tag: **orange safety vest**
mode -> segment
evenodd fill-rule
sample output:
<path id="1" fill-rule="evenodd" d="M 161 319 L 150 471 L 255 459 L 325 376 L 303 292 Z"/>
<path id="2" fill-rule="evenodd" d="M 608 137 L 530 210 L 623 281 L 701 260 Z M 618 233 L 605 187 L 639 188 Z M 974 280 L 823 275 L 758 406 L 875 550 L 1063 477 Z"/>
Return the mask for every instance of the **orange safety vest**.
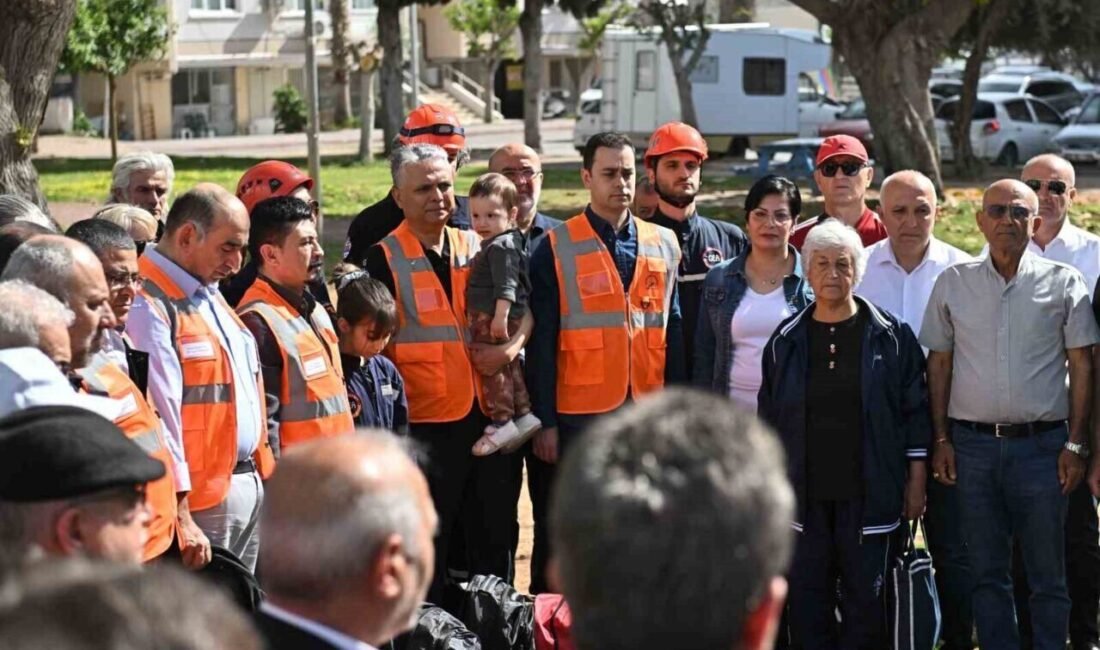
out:
<path id="1" fill-rule="evenodd" d="M 480 248 L 480 240 L 474 232 L 445 227 L 444 232 L 449 241 L 452 297 L 450 302 L 419 241 L 404 222 L 380 243 L 394 278 L 399 328 L 385 352 L 397 367 L 405 382 L 411 423 L 452 422 L 467 416 L 476 393 L 484 411 L 480 378 L 474 371 L 467 352 L 466 290 L 470 261 Z"/>
<path id="2" fill-rule="evenodd" d="M 624 403 L 628 393 L 637 396 L 662 388 L 664 379 L 668 311 L 681 254 L 675 235 L 669 230 L 632 217 L 638 233 L 638 252 L 634 276 L 628 292 L 624 289 L 613 259 L 583 212 L 548 233 L 554 256 L 560 299 L 560 325 L 557 360 L 557 411 L 568 414 L 591 414 L 611 411 Z"/>
<path id="3" fill-rule="evenodd" d="M 329 316 L 321 304 L 317 303 L 308 321 L 276 291 L 266 279 L 258 277 L 241 299 L 237 314 L 242 316 L 253 311 L 261 317 L 277 338 L 282 359 L 282 380 L 278 418 L 281 449 L 317 438 L 352 433 L 355 428 L 343 379 L 338 339 Z M 324 340 L 319 340 L 315 330 L 320 332 Z"/>
<path id="4" fill-rule="evenodd" d="M 165 445 L 158 416 L 145 397 L 126 372 L 103 354 L 95 354 L 87 367 L 77 370 L 86 392 L 104 395 L 118 401 L 122 406 L 121 411 L 114 421 L 124 434 L 150 455 L 163 463 L 166 469 L 165 476 L 148 484 L 146 488 L 146 498 L 152 517 L 143 556 L 145 562 L 162 555 L 171 545 L 175 536 L 177 521 L 177 500 L 172 460 Z"/>
<path id="5" fill-rule="evenodd" d="M 232 473 L 237 461 L 237 430 L 234 379 L 230 361 L 219 340 L 197 308 L 169 276 L 146 256 L 139 258 L 139 268 L 143 281 L 140 292 L 170 328 L 183 377 L 180 415 L 184 447 L 190 473 L 192 488 L 188 498 L 190 509 L 195 512 L 211 508 L 223 502 L 229 490 Z M 266 478 L 273 472 L 275 463 L 266 430 L 266 418 L 260 414 L 262 429 L 260 443 L 254 456 L 261 477 Z M 218 296 L 226 310 L 243 330 L 248 331 L 229 306 Z M 262 379 L 257 372 L 257 390 L 262 399 L 264 394 Z"/>

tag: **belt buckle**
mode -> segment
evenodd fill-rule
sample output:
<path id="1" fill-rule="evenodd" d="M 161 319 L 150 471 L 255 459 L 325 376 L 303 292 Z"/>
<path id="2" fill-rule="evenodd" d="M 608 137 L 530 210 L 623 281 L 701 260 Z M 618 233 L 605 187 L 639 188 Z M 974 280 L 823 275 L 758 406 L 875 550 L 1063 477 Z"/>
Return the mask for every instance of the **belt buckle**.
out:
<path id="1" fill-rule="evenodd" d="M 1005 425 L 998 423 L 994 425 L 994 434 L 996 438 L 1002 438 L 1007 437 L 1001 433 L 1001 428 L 1004 427 L 1007 429 L 1010 425 Z"/>

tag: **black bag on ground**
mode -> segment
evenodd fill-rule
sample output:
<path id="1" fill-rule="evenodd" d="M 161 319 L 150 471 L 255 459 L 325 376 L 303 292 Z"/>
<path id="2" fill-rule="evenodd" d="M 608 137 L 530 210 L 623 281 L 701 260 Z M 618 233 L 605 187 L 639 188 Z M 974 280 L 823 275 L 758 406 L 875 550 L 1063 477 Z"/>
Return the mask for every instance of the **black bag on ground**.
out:
<path id="1" fill-rule="evenodd" d="M 483 650 L 534 650 L 534 599 L 518 592 L 508 583 L 496 576 L 488 575 L 475 575 L 467 583 L 448 586 L 445 596 L 445 607 L 480 639 Z"/>
<path id="2" fill-rule="evenodd" d="M 396 638 L 381 648 L 381 650 L 482 650 L 482 646 L 477 636 L 469 630 L 458 620 L 442 608 L 424 602 L 420 607 L 418 618 L 415 626 L 411 631 Z"/>
<path id="3" fill-rule="evenodd" d="M 941 613 L 931 557 L 927 550 L 916 548 L 914 530 L 919 526 L 923 535 L 923 525 L 920 519 L 915 524 L 907 524 L 902 531 L 902 552 L 894 561 L 888 574 L 887 609 L 891 647 L 895 650 L 932 650 L 938 641 L 941 623 Z"/>

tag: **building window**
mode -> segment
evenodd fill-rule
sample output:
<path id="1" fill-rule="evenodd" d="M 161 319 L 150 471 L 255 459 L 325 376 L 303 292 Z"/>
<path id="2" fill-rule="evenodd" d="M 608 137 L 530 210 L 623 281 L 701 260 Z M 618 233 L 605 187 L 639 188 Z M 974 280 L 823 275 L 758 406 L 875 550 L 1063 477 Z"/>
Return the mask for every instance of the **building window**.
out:
<path id="1" fill-rule="evenodd" d="M 636 62 L 635 91 L 652 91 L 656 89 L 656 51 L 641 51 L 636 53 Z"/>
<path id="2" fill-rule="evenodd" d="M 746 95 L 785 95 L 786 67 L 786 59 L 770 58 L 745 58 L 743 64 L 743 90 Z"/>
<path id="3" fill-rule="evenodd" d="M 191 0 L 191 9 L 195 10 L 214 11 L 235 11 L 237 8 L 237 0 Z"/>

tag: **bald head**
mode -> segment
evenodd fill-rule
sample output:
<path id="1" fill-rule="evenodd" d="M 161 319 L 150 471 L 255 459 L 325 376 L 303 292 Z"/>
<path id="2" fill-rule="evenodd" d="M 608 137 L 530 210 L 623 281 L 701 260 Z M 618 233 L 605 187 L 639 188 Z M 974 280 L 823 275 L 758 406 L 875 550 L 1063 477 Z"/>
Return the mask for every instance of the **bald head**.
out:
<path id="1" fill-rule="evenodd" d="M 891 246 L 897 260 L 906 270 L 912 270 L 925 256 L 931 237 L 938 209 L 935 185 L 923 174 L 912 169 L 894 173 L 883 181 L 880 191 L 880 215 L 886 228 Z"/>
<path id="2" fill-rule="evenodd" d="M 1012 179 L 1001 179 L 990 185 L 983 194 L 983 210 L 1000 201 L 1016 201 L 1031 208 L 1033 212 L 1038 210 L 1038 199 L 1035 193 L 1027 185 L 1020 181 Z"/>
<path id="3" fill-rule="evenodd" d="M 165 235 L 171 237 L 187 224 L 193 224 L 202 234 L 216 227 L 218 221 L 223 219 L 248 218 L 248 211 L 238 198 L 221 186 L 211 183 L 200 183 L 176 199 L 166 218 L 165 225 Z"/>
<path id="4" fill-rule="evenodd" d="M 1038 216 L 1038 199 L 1035 193 L 1021 181 L 1010 179 L 1003 179 L 994 183 L 987 188 L 983 196 L 982 210 L 977 217 L 979 227 L 989 244 L 989 249 L 995 264 L 999 263 L 998 258 L 1012 265 L 1024 251 L 1037 226 L 1041 226 L 1042 218 Z"/>
<path id="5" fill-rule="evenodd" d="M 73 369 L 84 368 L 90 357 L 102 346 L 104 332 L 116 326 L 117 322 L 109 303 L 110 293 L 100 260 L 88 246 L 70 238 L 54 235 L 42 235 L 29 240 L 16 249 L 0 278 L 4 280 L 23 280 L 40 288 L 57 298 L 73 312 L 74 318 L 69 328 Z"/>
<path id="6" fill-rule="evenodd" d="M 518 213 L 517 223 L 521 231 L 526 232 L 530 227 L 537 211 L 538 202 L 540 197 L 543 178 L 541 162 L 536 151 L 523 143 L 509 143 L 495 150 L 489 161 L 489 171 L 504 175 L 516 185 L 518 200 Z"/>
<path id="7" fill-rule="evenodd" d="M 1043 154 L 1030 159 L 1022 170 L 1021 180 L 1037 194 L 1039 212 L 1043 220 L 1036 229 L 1034 240 L 1043 248 L 1060 233 L 1077 194 L 1075 183 L 1076 178 L 1074 166 L 1062 157 L 1052 154 Z"/>
<path id="8" fill-rule="evenodd" d="M 272 601 L 308 617 L 322 615 L 327 622 L 348 617 L 337 629 L 377 646 L 407 628 L 430 583 L 434 561 L 433 538 L 437 521 L 425 478 L 394 435 L 382 431 L 369 430 L 346 436 L 328 438 L 294 447 L 282 456 L 277 473 L 267 482 L 260 529 L 266 545 L 260 559 L 260 575 Z"/>
<path id="9" fill-rule="evenodd" d="M 201 183 L 177 198 L 168 213 L 165 224 L 165 234 L 155 249 L 201 280 L 204 285 L 210 285 L 237 273 L 243 261 L 243 252 L 247 246 L 250 223 L 248 211 L 236 196 L 216 184 Z"/>
<path id="10" fill-rule="evenodd" d="M 895 190 L 906 192 L 918 192 L 925 196 L 930 196 L 935 202 L 936 192 L 933 182 L 924 174 L 915 170 L 903 170 L 888 176 L 882 183 L 880 189 L 880 203 L 886 204 L 888 200 L 895 198 L 892 194 Z"/>

